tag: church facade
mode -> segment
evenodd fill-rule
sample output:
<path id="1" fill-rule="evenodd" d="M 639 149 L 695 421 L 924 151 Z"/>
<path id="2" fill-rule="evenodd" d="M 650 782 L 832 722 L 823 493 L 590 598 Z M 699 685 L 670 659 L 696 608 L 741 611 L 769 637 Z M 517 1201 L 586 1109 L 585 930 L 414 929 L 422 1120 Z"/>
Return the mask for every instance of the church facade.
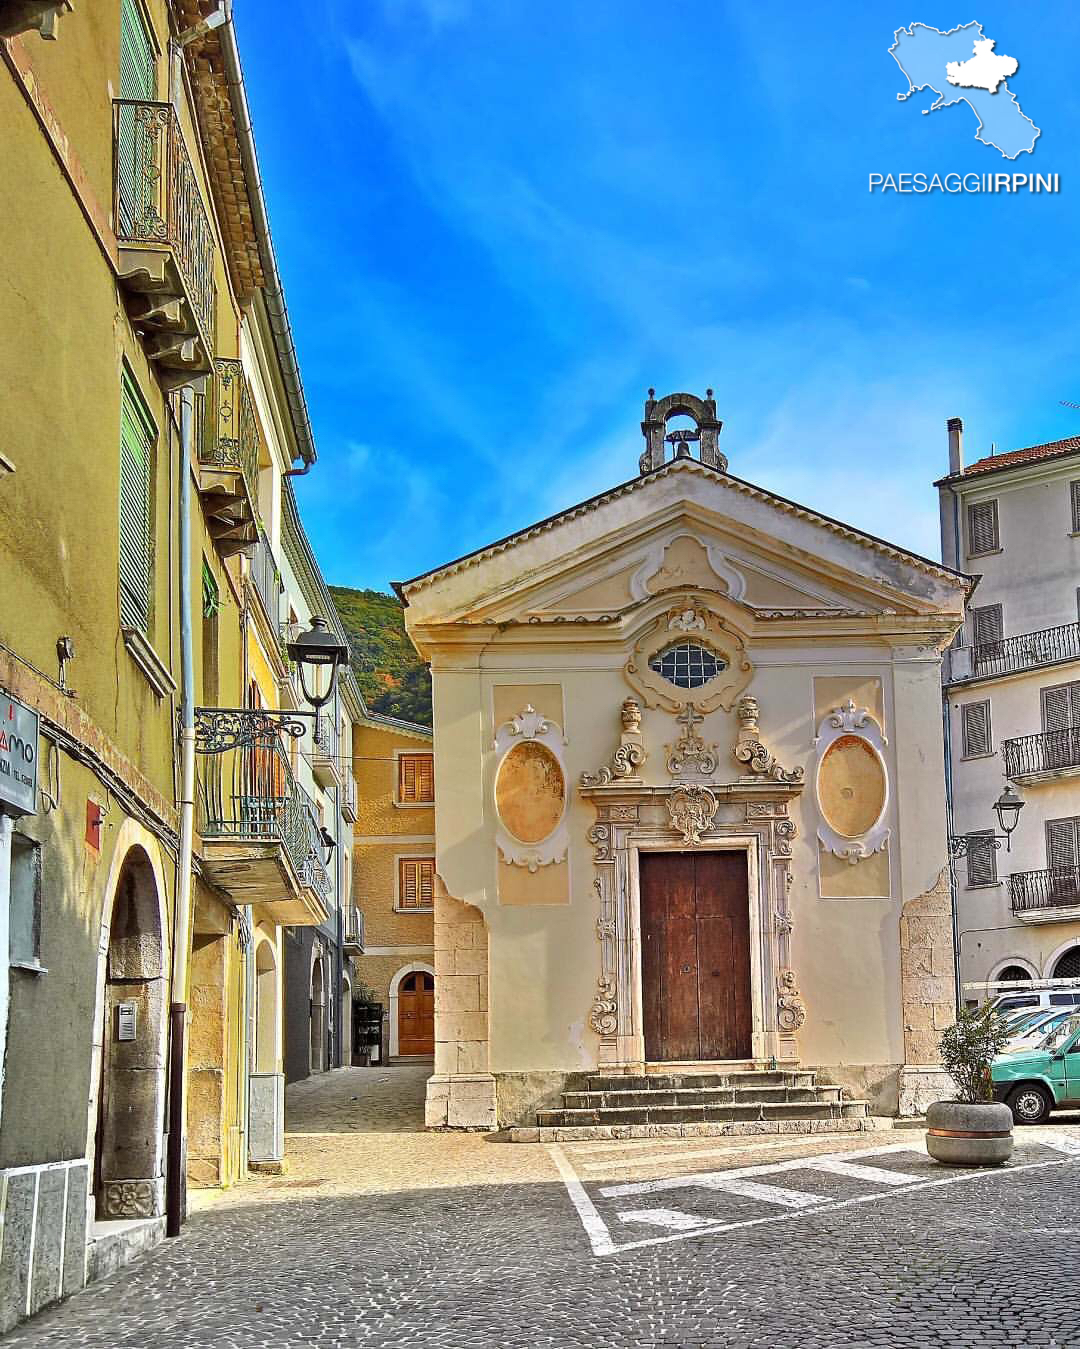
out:
<path id="1" fill-rule="evenodd" d="M 642 1074 L 666 1064 L 680 1070 L 809 1068 L 882 1114 L 914 1109 L 940 1086 L 936 1036 L 954 1015 L 954 963 L 947 865 L 940 685 L 940 654 L 961 625 L 967 578 L 729 474 L 712 396 L 649 394 L 639 475 L 589 501 L 398 587 L 412 640 L 433 668 L 435 717 L 435 1069 L 428 1086 L 427 1123 L 438 1128 L 531 1125 L 581 1073 Z"/>

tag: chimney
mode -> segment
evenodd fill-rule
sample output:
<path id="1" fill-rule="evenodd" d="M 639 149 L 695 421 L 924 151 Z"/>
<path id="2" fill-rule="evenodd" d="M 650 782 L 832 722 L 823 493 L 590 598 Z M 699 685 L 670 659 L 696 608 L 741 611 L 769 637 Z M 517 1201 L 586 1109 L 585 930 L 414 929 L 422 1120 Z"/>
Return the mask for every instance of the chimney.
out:
<path id="1" fill-rule="evenodd" d="M 949 456 L 949 475 L 963 474 L 963 422 L 961 418 L 955 417 L 947 420 Z"/>

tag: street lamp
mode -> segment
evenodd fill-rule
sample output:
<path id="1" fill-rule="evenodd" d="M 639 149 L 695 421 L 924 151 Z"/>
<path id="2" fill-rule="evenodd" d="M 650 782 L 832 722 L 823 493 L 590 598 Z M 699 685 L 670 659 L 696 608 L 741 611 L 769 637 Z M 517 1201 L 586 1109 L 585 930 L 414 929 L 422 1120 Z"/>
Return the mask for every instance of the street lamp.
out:
<path id="1" fill-rule="evenodd" d="M 965 857 L 973 850 L 989 848 L 999 849 L 1002 841 L 1006 842 L 1006 850 L 1011 852 L 1011 835 L 1017 825 L 1020 813 L 1026 803 L 1016 791 L 1011 783 L 1007 783 L 1004 790 L 995 802 L 993 808 L 1002 834 L 982 834 L 950 835 L 948 840 L 950 853 L 953 857 Z"/>
<path id="2" fill-rule="evenodd" d="M 287 644 L 288 657 L 298 666 L 302 691 L 307 702 L 316 712 L 313 742 L 319 744 L 319 726 L 318 709 L 328 703 L 334 694 L 339 666 L 348 659 L 348 648 L 331 630 L 325 619 L 315 615 L 311 620 L 309 629 Z"/>

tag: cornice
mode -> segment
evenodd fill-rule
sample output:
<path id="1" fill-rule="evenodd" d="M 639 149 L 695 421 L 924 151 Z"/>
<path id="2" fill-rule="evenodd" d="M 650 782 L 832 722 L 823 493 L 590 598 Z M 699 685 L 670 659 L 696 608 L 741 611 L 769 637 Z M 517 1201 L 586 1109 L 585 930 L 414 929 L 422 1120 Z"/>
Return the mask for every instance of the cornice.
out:
<path id="1" fill-rule="evenodd" d="M 693 459 L 682 459 L 650 471 L 483 548 L 408 581 L 394 583 L 394 589 L 407 605 L 409 594 L 428 588 L 437 580 L 463 572 L 545 533 L 597 510 L 603 506 L 632 494 L 674 473 L 690 472 L 729 487 L 749 498 L 774 506 L 790 516 L 824 528 L 847 541 L 941 579 L 968 585 L 969 578 L 958 572 L 770 492 L 731 474 L 712 469 Z"/>

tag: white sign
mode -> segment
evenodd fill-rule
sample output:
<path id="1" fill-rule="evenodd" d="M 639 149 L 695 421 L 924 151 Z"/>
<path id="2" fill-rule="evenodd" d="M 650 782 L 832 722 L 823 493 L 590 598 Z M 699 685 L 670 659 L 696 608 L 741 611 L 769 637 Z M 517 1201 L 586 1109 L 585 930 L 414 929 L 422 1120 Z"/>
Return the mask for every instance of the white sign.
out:
<path id="1" fill-rule="evenodd" d="M 0 812 L 15 815 L 36 814 L 37 768 L 39 737 L 39 720 L 38 713 L 6 695 L 0 695 Z"/>

